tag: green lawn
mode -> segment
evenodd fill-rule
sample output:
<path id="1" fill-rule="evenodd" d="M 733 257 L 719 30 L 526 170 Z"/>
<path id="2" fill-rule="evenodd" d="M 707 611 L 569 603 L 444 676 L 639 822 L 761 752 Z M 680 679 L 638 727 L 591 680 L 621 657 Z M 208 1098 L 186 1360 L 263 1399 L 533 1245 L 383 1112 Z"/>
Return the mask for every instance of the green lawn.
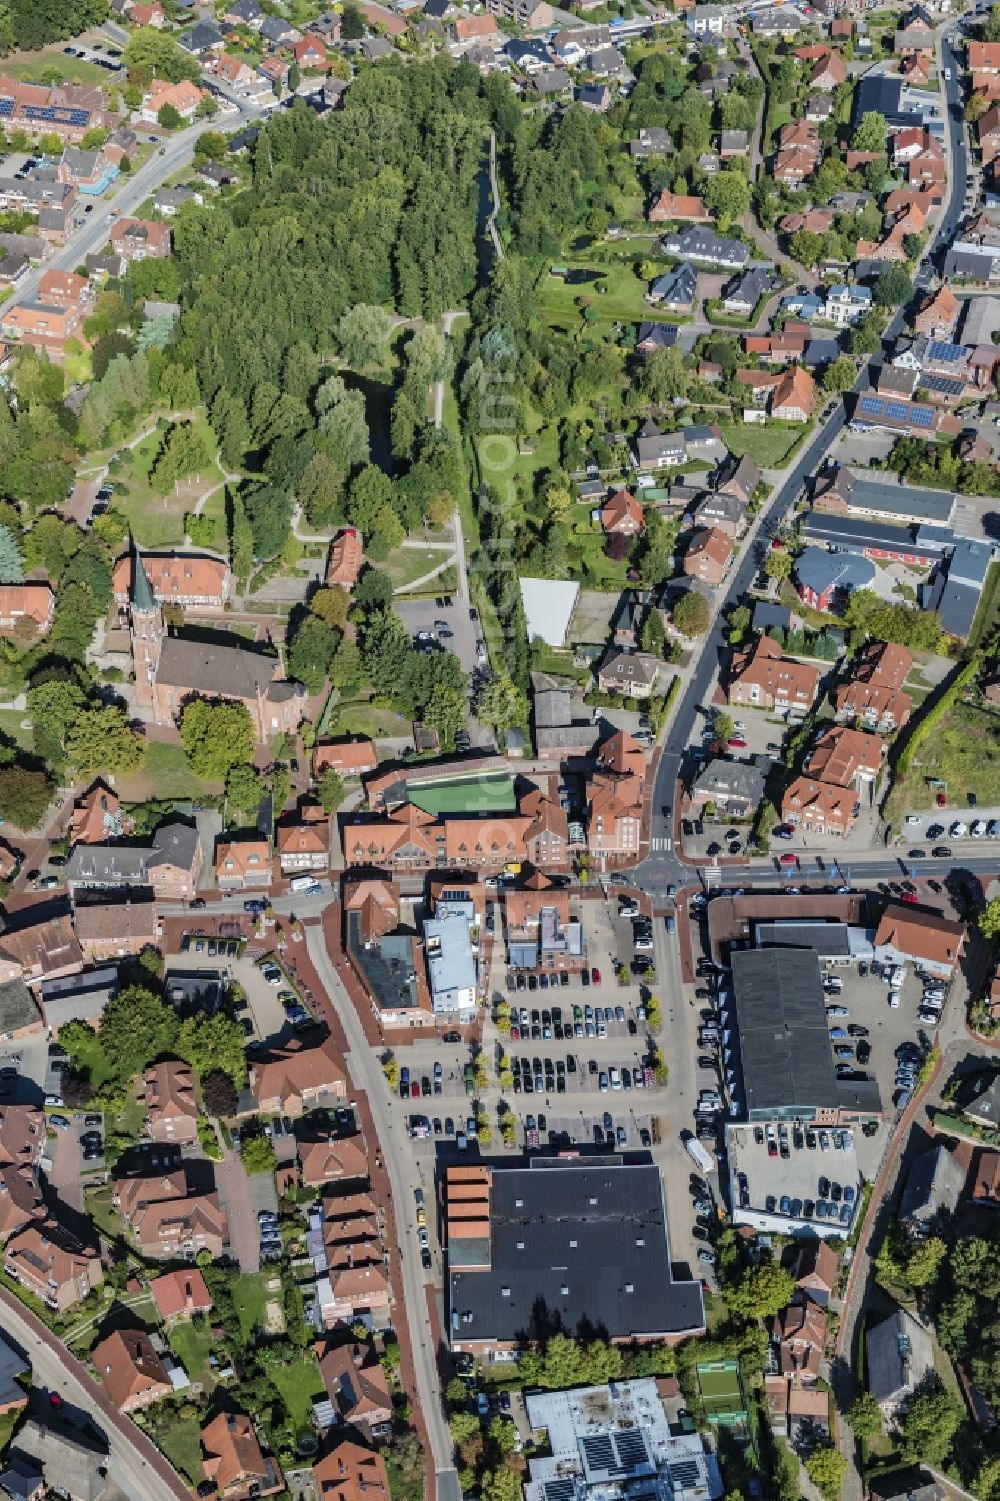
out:
<path id="1" fill-rule="evenodd" d="M 209 1355 L 213 1350 L 214 1342 L 209 1321 L 196 1319 L 177 1322 L 171 1329 L 168 1336 L 171 1347 L 192 1381 L 211 1382 L 213 1378 L 208 1362 Z"/>
<path id="2" fill-rule="evenodd" d="M 590 253 L 583 260 L 566 260 L 570 268 L 598 272 L 600 277 L 592 282 L 571 284 L 546 273 L 537 288 L 542 311 L 546 316 L 564 319 L 569 316 L 580 317 L 579 299 L 586 298 L 592 300 L 602 320 L 640 321 L 649 315 L 649 306 L 646 301 L 648 283 L 637 276 L 631 264 L 603 264 Z M 652 255 L 652 245 L 648 245 L 643 259 Z"/>
<path id="3" fill-rule="evenodd" d="M 384 737 L 398 737 L 412 735 L 412 722 L 388 709 L 379 708 L 365 701 L 353 701 L 337 705 L 331 712 L 328 722 L 324 728 L 324 734 L 329 737 L 351 736 Z"/>
<path id="4" fill-rule="evenodd" d="M 913 766 L 897 780 L 889 799 L 888 815 L 896 822 L 909 811 L 934 808 L 936 792 L 928 784 L 928 779 L 941 779 L 947 783 L 949 806 L 965 807 L 968 791 L 974 791 L 983 807 L 1000 803 L 1000 721 L 993 712 L 960 702 L 936 726 L 933 734 L 921 744 Z"/>
<path id="5" fill-rule="evenodd" d="M 515 811 L 515 798 L 512 779 L 506 771 L 496 775 L 479 777 L 475 776 L 444 778 L 432 784 L 423 783 L 411 789 L 411 801 L 431 814 L 487 812 L 499 813 Z"/>
<path id="6" fill-rule="evenodd" d="M 750 424 L 733 423 L 720 425 L 722 437 L 730 451 L 740 457 L 748 454 L 760 468 L 778 467 L 788 452 L 801 436 L 801 429 L 778 427 L 761 427 Z"/>
<path id="7" fill-rule="evenodd" d="M 143 763 L 139 770 L 127 776 L 119 778 L 119 792 L 125 802 L 142 802 L 151 797 L 166 799 L 195 797 L 204 793 L 222 791 L 221 784 L 209 784 L 204 782 L 191 771 L 181 746 L 157 740 L 148 742 Z"/>
<path id="8" fill-rule="evenodd" d="M 99 1230 L 109 1238 L 119 1238 L 128 1235 L 119 1213 L 112 1206 L 110 1189 L 106 1187 L 92 1190 L 86 1194 L 87 1212 Z"/>
<path id="9" fill-rule="evenodd" d="M 29 751 L 33 749 L 33 736 L 32 729 L 24 724 L 27 718 L 25 711 L 2 709 L 0 713 L 0 733 L 16 742 L 21 748 Z"/>
<path id="10" fill-rule="evenodd" d="M 45 74 L 58 72 L 63 82 L 107 85 L 109 76 L 108 72 L 87 61 L 67 56 L 58 49 L 27 55 L 16 55 L 5 59 L 0 65 L 0 74 L 29 82 L 42 82 Z"/>
<path id="11" fill-rule="evenodd" d="M 123 489 L 117 494 L 115 504 L 128 518 L 133 535 L 141 547 L 153 548 L 182 543 L 184 535 L 183 515 L 195 508 L 198 499 L 222 479 L 222 472 L 213 458 L 200 475 L 191 476 L 166 496 L 154 492 L 149 483 L 149 475 L 168 427 L 167 422 L 161 422 L 156 432 L 123 455 L 121 468 L 114 470 L 112 477 Z M 194 426 L 201 433 L 209 453 L 214 455 L 218 449 L 214 434 L 203 414 L 194 418 Z M 220 514 L 224 505 L 224 492 L 220 491 L 209 503 L 209 514 Z"/>
<path id="12" fill-rule="evenodd" d="M 449 554 L 446 550 L 436 547 L 427 549 L 406 547 L 397 549 L 382 563 L 378 565 L 380 571 L 386 573 L 391 580 L 395 589 L 408 585 L 448 559 Z"/>
<path id="13" fill-rule="evenodd" d="M 269 1295 L 266 1286 L 277 1274 L 269 1270 L 241 1276 L 233 1286 L 233 1299 L 244 1337 L 249 1339 L 257 1326 L 264 1326 L 266 1305 L 272 1296 L 281 1301 L 281 1292 Z"/>
<path id="14" fill-rule="evenodd" d="M 96 1033 L 83 1041 L 81 1046 L 74 1050 L 74 1061 L 81 1070 L 87 1072 L 94 1086 L 99 1087 L 111 1076 Z"/>
<path id="15" fill-rule="evenodd" d="M 156 1435 L 158 1444 L 172 1464 L 192 1486 L 199 1484 L 204 1477 L 202 1466 L 202 1452 L 200 1438 L 201 1426 L 197 1418 L 172 1422 Z"/>
<path id="16" fill-rule="evenodd" d="M 272 1373 L 273 1380 L 288 1410 L 290 1416 L 297 1427 L 308 1427 L 311 1421 L 313 1400 L 325 1395 L 325 1388 L 316 1358 L 310 1353 L 304 1353 L 295 1360 L 285 1365 L 275 1367 Z"/>

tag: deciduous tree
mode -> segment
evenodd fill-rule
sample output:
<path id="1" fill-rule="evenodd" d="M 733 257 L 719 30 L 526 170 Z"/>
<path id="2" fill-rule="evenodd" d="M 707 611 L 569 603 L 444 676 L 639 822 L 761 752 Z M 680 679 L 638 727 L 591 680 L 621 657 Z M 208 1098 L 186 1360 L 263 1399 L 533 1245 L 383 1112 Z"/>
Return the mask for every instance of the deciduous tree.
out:
<path id="1" fill-rule="evenodd" d="M 195 774 L 207 780 L 224 781 L 232 766 L 253 762 L 255 747 L 254 725 L 248 710 L 240 703 L 198 698 L 188 703 L 182 713 L 180 724 L 180 738 L 189 762 Z"/>

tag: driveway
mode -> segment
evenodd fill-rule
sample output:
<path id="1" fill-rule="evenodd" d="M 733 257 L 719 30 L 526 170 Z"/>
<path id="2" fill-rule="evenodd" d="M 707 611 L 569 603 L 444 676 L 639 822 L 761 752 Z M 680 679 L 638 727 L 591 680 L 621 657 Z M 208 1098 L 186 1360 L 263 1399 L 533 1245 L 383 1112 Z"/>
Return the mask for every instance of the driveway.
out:
<path id="1" fill-rule="evenodd" d="M 242 1272 L 249 1273 L 260 1270 L 260 1249 L 257 1216 L 257 1208 L 277 1208 L 277 1202 L 273 1179 L 270 1174 L 256 1174 L 249 1178 L 243 1167 L 241 1157 L 230 1148 L 226 1148 L 224 1160 L 215 1166 L 215 1179 L 218 1192 L 229 1219 L 230 1253 L 238 1261 Z M 261 1178 L 266 1178 L 270 1184 L 272 1203 L 264 1203 L 261 1188 L 253 1185 Z"/>

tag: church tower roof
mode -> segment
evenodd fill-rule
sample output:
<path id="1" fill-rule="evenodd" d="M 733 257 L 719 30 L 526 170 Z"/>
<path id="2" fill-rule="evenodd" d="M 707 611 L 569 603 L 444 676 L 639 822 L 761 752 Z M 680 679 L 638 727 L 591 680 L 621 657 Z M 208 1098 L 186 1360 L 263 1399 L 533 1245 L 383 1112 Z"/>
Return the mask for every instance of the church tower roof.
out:
<path id="1" fill-rule="evenodd" d="M 140 554 L 138 548 L 134 546 L 134 562 L 132 592 L 132 609 L 140 613 L 154 613 L 158 608 L 153 591 Z"/>

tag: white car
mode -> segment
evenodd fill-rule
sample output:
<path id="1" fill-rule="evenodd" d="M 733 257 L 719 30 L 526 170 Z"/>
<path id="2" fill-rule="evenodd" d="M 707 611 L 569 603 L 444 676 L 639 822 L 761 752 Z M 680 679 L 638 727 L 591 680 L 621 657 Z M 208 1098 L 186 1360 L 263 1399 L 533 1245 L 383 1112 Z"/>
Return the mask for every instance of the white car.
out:
<path id="1" fill-rule="evenodd" d="M 959 820 L 950 825 L 949 834 L 951 838 L 965 838 L 968 834 L 968 827 L 963 821 Z"/>
<path id="2" fill-rule="evenodd" d="M 890 1009 L 898 1009 L 900 1005 L 901 995 L 899 991 L 894 990 L 889 993 L 888 1002 Z"/>
<path id="3" fill-rule="evenodd" d="M 982 820 L 975 820 L 972 825 L 970 831 L 972 839 L 980 839 L 986 836 L 986 823 Z"/>

